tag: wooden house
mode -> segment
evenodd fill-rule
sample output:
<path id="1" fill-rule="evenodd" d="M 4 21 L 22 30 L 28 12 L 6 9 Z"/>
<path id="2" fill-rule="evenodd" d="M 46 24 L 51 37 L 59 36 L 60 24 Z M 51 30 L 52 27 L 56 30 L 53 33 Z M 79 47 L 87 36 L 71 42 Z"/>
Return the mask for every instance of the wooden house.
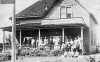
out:
<path id="1" fill-rule="evenodd" d="M 96 39 L 95 28 L 97 24 L 97 22 L 95 18 L 92 14 L 88 12 L 75 0 L 40 0 L 38 1 L 34 4 L 33 4 L 17 14 L 16 15 L 16 30 L 17 36 L 16 36 L 21 46 L 25 37 L 33 37 L 37 39 L 37 37 L 40 41 L 41 37 L 45 37 L 50 39 L 52 37 L 59 36 L 61 40 L 62 43 L 67 42 L 65 41 L 67 36 L 73 38 L 73 39 L 78 36 L 80 36 L 82 45 L 83 45 L 83 53 L 87 53 L 88 54 L 96 52 Z M 4 30 L 11 31 L 11 26 L 7 27 L 3 27 Z"/>

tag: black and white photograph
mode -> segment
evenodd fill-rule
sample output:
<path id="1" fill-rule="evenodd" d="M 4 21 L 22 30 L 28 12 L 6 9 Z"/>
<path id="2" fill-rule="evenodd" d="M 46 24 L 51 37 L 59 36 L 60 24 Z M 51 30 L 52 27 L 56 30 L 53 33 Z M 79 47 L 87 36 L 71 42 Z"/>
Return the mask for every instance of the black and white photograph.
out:
<path id="1" fill-rule="evenodd" d="M 0 62 L 100 62 L 100 20 L 100 0 L 0 0 Z"/>

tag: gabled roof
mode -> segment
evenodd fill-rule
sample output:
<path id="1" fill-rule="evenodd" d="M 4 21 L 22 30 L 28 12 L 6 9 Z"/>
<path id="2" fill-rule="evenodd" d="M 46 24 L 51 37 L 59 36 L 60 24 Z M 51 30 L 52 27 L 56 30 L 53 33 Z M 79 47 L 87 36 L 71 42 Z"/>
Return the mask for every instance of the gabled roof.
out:
<path id="1" fill-rule="evenodd" d="M 16 13 L 16 18 L 40 18 L 46 15 L 48 11 L 52 8 L 56 1 L 59 1 L 57 0 L 42 0 L 38 1 L 34 4 L 24 10 L 17 14 Z"/>

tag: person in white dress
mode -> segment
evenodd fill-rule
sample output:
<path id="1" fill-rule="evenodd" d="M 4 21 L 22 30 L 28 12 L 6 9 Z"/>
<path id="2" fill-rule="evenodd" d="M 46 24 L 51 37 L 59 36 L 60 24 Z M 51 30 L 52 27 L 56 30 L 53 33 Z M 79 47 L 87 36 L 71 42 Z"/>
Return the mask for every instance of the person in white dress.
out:
<path id="1" fill-rule="evenodd" d="M 31 44 L 34 49 L 35 40 L 33 37 L 31 40 Z"/>
<path id="2" fill-rule="evenodd" d="M 43 42 L 41 37 L 40 39 L 37 39 L 36 43 L 37 41 L 37 46 L 39 47 L 43 45 Z"/>
<path id="3" fill-rule="evenodd" d="M 40 38 L 39 42 L 39 46 L 42 46 L 43 44 L 42 38 Z"/>
<path id="4" fill-rule="evenodd" d="M 44 46 L 48 44 L 48 40 L 45 36 L 44 41 Z"/>
<path id="5" fill-rule="evenodd" d="M 59 41 L 60 41 L 59 37 L 55 37 L 53 38 L 54 46 L 55 51 L 56 50 L 60 49 Z"/>

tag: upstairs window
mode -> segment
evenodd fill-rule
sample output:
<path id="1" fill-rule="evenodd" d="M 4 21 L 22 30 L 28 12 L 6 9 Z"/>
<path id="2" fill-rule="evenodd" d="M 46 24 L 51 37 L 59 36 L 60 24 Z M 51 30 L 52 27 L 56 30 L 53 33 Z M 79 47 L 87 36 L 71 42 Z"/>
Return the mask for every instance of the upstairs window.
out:
<path id="1" fill-rule="evenodd" d="M 60 18 L 62 19 L 71 18 L 72 16 L 72 8 L 70 7 L 66 7 L 64 6 L 60 8 Z"/>
<path id="2" fill-rule="evenodd" d="M 72 8 L 71 7 L 67 7 L 67 18 L 71 18 L 72 16 Z"/>
<path id="3" fill-rule="evenodd" d="M 66 12 L 67 14 L 67 8 L 63 6 L 63 7 L 60 8 L 60 18 L 62 18 L 62 19 L 67 17 Z"/>

